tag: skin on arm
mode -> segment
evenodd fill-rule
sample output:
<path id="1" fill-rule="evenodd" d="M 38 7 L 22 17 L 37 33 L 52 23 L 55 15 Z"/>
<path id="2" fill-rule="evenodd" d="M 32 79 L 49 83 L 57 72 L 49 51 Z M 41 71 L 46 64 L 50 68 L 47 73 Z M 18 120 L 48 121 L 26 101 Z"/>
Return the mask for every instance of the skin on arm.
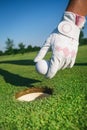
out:
<path id="1" fill-rule="evenodd" d="M 66 11 L 69 11 L 82 16 L 86 16 L 87 14 L 87 0 L 70 0 L 68 5 L 66 9 Z"/>

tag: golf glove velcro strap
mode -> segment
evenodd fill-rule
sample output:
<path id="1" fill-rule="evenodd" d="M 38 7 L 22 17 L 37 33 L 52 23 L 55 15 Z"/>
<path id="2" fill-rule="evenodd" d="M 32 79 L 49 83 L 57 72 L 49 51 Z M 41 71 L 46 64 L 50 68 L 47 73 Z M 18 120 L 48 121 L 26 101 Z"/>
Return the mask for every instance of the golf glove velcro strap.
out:
<path id="1" fill-rule="evenodd" d="M 58 26 L 58 31 L 62 34 L 68 37 L 72 38 L 76 40 L 78 40 L 80 32 L 80 29 L 74 24 L 70 22 L 64 21 L 62 21 Z"/>

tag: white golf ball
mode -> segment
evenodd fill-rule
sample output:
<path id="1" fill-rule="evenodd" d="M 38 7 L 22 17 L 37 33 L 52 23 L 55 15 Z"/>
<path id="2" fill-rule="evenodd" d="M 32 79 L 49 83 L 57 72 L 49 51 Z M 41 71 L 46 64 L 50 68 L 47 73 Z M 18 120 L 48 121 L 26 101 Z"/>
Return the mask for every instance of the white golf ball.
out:
<path id="1" fill-rule="evenodd" d="M 45 75 L 46 74 L 48 70 L 49 62 L 45 60 L 41 60 L 37 62 L 36 65 L 36 69 L 38 73 Z"/>

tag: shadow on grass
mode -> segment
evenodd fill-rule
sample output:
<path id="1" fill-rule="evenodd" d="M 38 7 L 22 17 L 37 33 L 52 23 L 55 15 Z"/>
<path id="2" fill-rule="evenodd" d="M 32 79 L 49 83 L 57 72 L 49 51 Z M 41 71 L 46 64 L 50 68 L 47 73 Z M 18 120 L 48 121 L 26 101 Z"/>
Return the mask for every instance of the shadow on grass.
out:
<path id="1" fill-rule="evenodd" d="M 9 60 L 11 61 L 0 61 L 0 64 L 4 63 L 5 64 L 10 64 L 23 65 L 34 65 L 36 64 L 32 61 L 34 60 L 11 60 L 13 61 Z"/>
<path id="2" fill-rule="evenodd" d="M 75 66 L 87 66 L 87 63 L 75 63 Z"/>
<path id="3" fill-rule="evenodd" d="M 24 86 L 29 87 L 33 87 L 33 84 L 38 82 L 42 82 L 39 80 L 37 80 L 29 78 L 25 78 L 21 76 L 14 74 L 2 69 L 0 69 L 0 76 L 1 74 L 4 78 L 7 84 L 8 83 L 9 83 L 16 86 L 22 86 L 20 87 Z"/>
<path id="4" fill-rule="evenodd" d="M 35 65 L 34 61 L 32 60 L 12 60 L 8 61 L 0 61 L 0 64 L 10 64 L 23 65 Z M 87 63 L 75 63 L 75 66 L 87 66 Z"/>

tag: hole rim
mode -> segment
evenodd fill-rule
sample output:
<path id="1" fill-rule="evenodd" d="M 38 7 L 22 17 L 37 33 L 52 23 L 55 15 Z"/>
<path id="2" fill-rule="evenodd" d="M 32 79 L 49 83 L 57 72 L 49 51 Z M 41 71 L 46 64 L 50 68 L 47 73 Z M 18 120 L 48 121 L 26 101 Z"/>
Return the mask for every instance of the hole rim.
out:
<path id="1" fill-rule="evenodd" d="M 18 100 L 18 98 L 22 97 L 23 96 L 27 95 L 27 94 L 31 94 L 31 93 L 39 93 L 40 92 L 43 93 L 43 95 L 48 94 L 50 96 L 53 94 L 53 89 L 49 87 L 43 87 L 43 88 L 40 88 L 40 87 L 32 87 L 32 88 L 24 89 L 24 90 L 20 91 L 15 94 L 15 99 Z M 41 96 L 41 98 L 39 98 L 39 96 L 36 97 L 34 100 L 38 99 L 45 98 L 46 96 Z M 48 97 L 48 96 L 47 96 Z M 25 102 L 26 102 L 26 101 Z M 28 102 L 29 102 L 29 101 Z"/>

